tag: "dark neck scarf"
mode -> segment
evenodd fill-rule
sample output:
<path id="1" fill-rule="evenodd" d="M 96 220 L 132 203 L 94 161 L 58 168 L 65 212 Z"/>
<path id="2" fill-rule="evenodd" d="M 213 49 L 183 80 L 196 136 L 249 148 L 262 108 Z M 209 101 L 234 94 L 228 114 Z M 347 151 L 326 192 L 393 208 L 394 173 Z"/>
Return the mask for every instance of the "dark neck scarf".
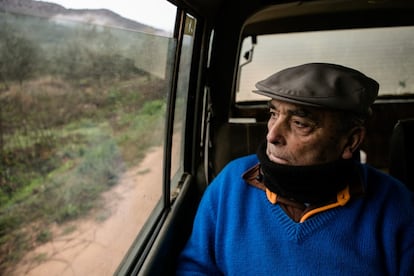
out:
<path id="1" fill-rule="evenodd" d="M 275 163 L 269 160 L 266 151 L 266 141 L 258 147 L 257 155 L 260 162 L 261 170 L 265 186 L 271 191 L 285 198 L 292 199 L 302 203 L 318 204 L 325 203 L 333 198 L 336 198 L 336 194 L 340 191 L 344 189 L 349 182 L 355 175 L 356 167 L 355 162 L 351 159 L 341 159 L 331 162 L 318 165 L 304 166 L 294 166 Z"/>

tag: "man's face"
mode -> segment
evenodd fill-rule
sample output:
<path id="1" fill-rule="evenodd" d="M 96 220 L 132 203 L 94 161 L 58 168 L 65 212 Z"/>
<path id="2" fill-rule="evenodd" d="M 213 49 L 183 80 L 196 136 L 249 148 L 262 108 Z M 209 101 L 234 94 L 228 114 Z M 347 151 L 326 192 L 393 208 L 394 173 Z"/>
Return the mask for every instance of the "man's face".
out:
<path id="1" fill-rule="evenodd" d="M 303 166 L 320 164 L 336 160 L 343 156 L 344 149 L 347 142 L 347 135 L 339 135 L 337 123 L 339 123 L 337 117 L 334 112 L 276 100 L 269 101 L 270 118 L 268 122 L 267 147 L 266 153 L 270 160 L 276 163 L 290 165 Z"/>

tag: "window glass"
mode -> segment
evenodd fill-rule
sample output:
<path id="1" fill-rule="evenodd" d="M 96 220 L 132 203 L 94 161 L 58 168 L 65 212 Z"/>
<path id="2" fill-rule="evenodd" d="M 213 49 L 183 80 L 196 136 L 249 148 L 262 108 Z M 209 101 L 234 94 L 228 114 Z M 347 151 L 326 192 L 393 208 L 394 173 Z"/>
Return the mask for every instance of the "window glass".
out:
<path id="1" fill-rule="evenodd" d="M 187 101 L 189 90 L 189 78 L 192 54 L 196 19 L 187 14 L 185 24 L 185 30 L 181 47 L 181 52 L 177 85 L 177 92 L 175 101 L 174 124 L 172 146 L 171 176 L 173 177 L 179 173 L 183 173 L 183 161 L 184 127 L 186 112 Z M 175 180 L 172 184 L 177 183 Z"/>
<path id="2" fill-rule="evenodd" d="M 398 95 L 414 93 L 414 46 L 414 27 L 394 27 L 388 28 L 360 29 L 281 34 L 258 36 L 251 62 L 243 66 L 239 74 L 239 90 L 236 96 L 236 101 L 260 100 L 265 98 L 251 92 L 255 87 L 255 83 L 284 68 L 310 62 L 327 62 L 340 64 L 357 69 L 374 78 L 380 83 L 379 95 Z M 244 41 L 241 53 L 240 64 L 246 62 L 244 55 L 252 46 L 251 38 L 247 37 Z"/>
<path id="3" fill-rule="evenodd" d="M 57 1 L 10 1 L 0 1 L 0 267 L 0 275 L 108 275 L 114 272 L 162 195 L 163 153 L 167 95 L 170 86 L 169 79 L 175 42 L 172 36 L 175 22 L 176 8 L 167 1 Z"/>

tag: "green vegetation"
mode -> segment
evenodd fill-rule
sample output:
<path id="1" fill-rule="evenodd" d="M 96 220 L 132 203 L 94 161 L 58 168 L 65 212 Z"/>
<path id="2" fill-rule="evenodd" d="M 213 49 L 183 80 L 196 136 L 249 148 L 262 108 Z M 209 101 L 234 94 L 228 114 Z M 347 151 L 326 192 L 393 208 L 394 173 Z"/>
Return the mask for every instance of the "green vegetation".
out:
<path id="1" fill-rule="evenodd" d="M 0 21 L 0 254 L 0 275 L 9 265 L 18 262 L 22 255 L 35 246 L 53 239 L 53 233 L 49 230 L 50 224 L 60 224 L 86 215 L 101 204 L 101 193 L 116 184 L 121 173 L 127 168 L 138 163 L 150 147 L 162 144 L 164 125 L 166 88 L 165 81 L 141 69 L 135 57 L 130 54 L 131 44 L 118 42 L 120 35 L 109 30 L 88 26 L 63 27 L 59 25 L 48 24 L 45 20 L 7 15 L 8 20 Z"/>

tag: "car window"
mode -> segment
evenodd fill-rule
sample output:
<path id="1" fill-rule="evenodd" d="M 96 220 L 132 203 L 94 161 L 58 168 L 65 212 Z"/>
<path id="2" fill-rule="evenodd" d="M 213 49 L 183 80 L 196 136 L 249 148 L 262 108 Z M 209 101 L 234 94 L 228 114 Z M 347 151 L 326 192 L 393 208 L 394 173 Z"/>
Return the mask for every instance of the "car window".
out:
<path id="1" fill-rule="evenodd" d="M 179 65 L 177 85 L 177 90 L 175 100 L 175 106 L 174 119 L 171 161 L 171 178 L 178 177 L 184 172 L 184 150 L 183 152 L 184 144 L 184 135 L 186 116 L 189 85 L 189 80 L 195 32 L 195 27 L 197 22 L 195 18 L 188 14 L 186 14 L 185 23 L 185 29 L 182 41 L 180 61 Z M 177 183 L 177 181 L 173 181 L 172 184 Z M 170 187 L 174 189 L 174 186 Z"/>
<path id="2" fill-rule="evenodd" d="M 1 1 L 0 6 L 0 254 L 0 274 L 29 275 L 107 275 L 114 272 L 157 204 L 162 209 L 165 132 L 167 103 L 176 42 L 173 36 L 176 8 L 168 1 L 62 1 Z M 185 105 L 184 96 L 180 96 L 177 105 Z M 183 125 L 177 122 L 177 130 Z M 180 121 L 185 120 L 177 114 Z"/>
<path id="3" fill-rule="evenodd" d="M 359 70 L 379 81 L 380 85 L 379 95 L 401 95 L 414 93 L 414 58 L 411 54 L 414 50 L 414 27 L 396 27 L 326 31 L 264 35 L 257 37 L 257 43 L 253 45 L 250 36 L 244 40 L 241 52 L 240 64 L 246 63 L 239 70 L 238 89 L 236 96 L 236 102 L 260 100 L 266 98 L 251 92 L 255 87 L 256 82 L 265 78 L 278 70 L 308 62 L 326 62 L 342 64 Z M 253 54 L 246 54 L 253 47 Z M 252 61 L 246 59 L 248 55 Z"/>

